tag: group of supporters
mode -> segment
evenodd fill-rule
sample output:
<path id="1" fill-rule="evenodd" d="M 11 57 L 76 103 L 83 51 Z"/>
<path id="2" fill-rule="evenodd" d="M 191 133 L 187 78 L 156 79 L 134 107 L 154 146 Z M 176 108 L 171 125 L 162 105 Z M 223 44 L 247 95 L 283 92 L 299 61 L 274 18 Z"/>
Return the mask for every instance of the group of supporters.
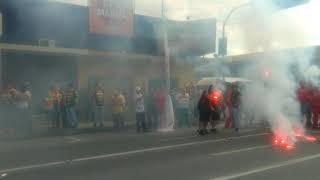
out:
<path id="1" fill-rule="evenodd" d="M 170 91 L 172 99 L 175 118 L 175 128 L 191 127 L 195 119 L 199 118 L 200 122 L 199 129 L 200 134 L 205 134 L 209 121 L 214 132 L 216 123 L 224 112 L 226 108 L 232 109 L 232 117 L 226 118 L 229 123 L 238 128 L 237 112 L 240 102 L 240 94 L 237 96 L 236 85 L 234 85 L 231 92 L 227 91 L 231 95 L 224 96 L 222 92 L 211 85 L 208 90 L 203 91 L 200 99 L 197 105 L 200 94 L 194 88 L 183 88 L 178 91 Z M 155 130 L 164 126 L 167 96 L 170 94 L 164 88 L 151 89 L 145 92 L 141 87 L 137 86 L 133 95 L 133 100 L 135 117 L 126 117 L 136 121 L 136 128 L 137 132 L 143 132 Z M 77 128 L 79 125 L 79 119 L 77 111 L 77 107 L 79 102 L 78 92 L 70 82 L 63 87 L 55 85 L 50 88 L 47 97 L 45 97 L 44 108 L 46 110 L 47 118 L 53 128 Z M 9 85 L 1 94 L 0 105 L 1 117 L 5 117 L 1 122 L 1 127 L 22 127 L 27 131 L 31 131 L 32 124 L 31 97 L 30 83 L 24 83 L 19 90 Z M 103 84 L 97 83 L 90 95 L 91 106 L 93 116 L 92 119 L 94 127 L 104 127 L 106 120 L 106 96 Z M 128 97 L 119 89 L 115 89 L 111 98 L 111 114 L 114 129 L 122 129 L 125 125 L 125 118 L 128 111 Z M 233 124 L 230 119 L 234 119 Z"/>
<path id="2" fill-rule="evenodd" d="M 133 95 L 135 117 L 127 117 L 131 119 L 136 119 L 136 126 L 137 132 L 144 132 L 159 128 L 160 120 L 164 118 L 166 96 L 162 87 L 156 90 L 152 90 L 148 93 L 144 93 L 141 87 L 137 86 Z M 106 97 L 104 88 L 102 84 L 97 83 L 94 89 L 90 94 L 90 104 L 93 116 L 92 117 L 94 127 L 105 127 L 106 117 L 106 110 L 110 110 L 114 129 L 122 129 L 125 125 L 125 118 L 128 111 L 132 112 L 128 107 L 128 97 L 119 89 L 114 90 L 110 102 L 106 102 Z M 75 110 L 78 102 L 78 96 L 76 90 L 69 84 L 64 91 L 56 86 L 52 87 L 49 92 L 49 96 L 45 100 L 45 105 L 48 116 L 54 127 L 59 128 L 61 127 L 66 128 L 76 128 L 78 125 L 78 118 Z M 106 104 L 111 104 L 110 109 L 107 109 Z"/>
<path id="3" fill-rule="evenodd" d="M 198 104 L 197 102 L 200 95 L 194 88 L 183 88 L 178 91 L 172 91 L 170 94 L 172 98 L 174 114 L 175 114 L 175 128 L 191 127 L 195 119 L 200 118 L 199 131 L 201 135 L 207 133 L 207 127 L 210 121 L 211 127 L 211 131 L 216 131 L 215 127 L 220 117 L 224 115 L 226 122 L 226 127 L 234 127 L 237 131 L 239 127 L 239 118 L 240 92 L 237 85 L 233 83 L 224 95 L 219 89 L 210 86 L 208 90 L 203 91 Z M 140 86 L 137 86 L 133 95 L 135 117 L 127 117 L 136 120 L 136 132 L 142 132 L 151 131 L 160 128 L 165 120 L 166 100 L 168 93 L 164 88 L 153 89 L 151 88 L 148 92 L 143 90 Z M 64 91 L 55 86 L 52 87 L 45 102 L 48 115 L 54 127 L 74 128 L 78 126 L 78 118 L 74 108 L 78 102 L 78 96 L 76 90 L 69 84 Z M 93 115 L 93 127 L 105 127 L 106 117 L 106 100 L 105 91 L 103 85 L 98 83 L 95 87 L 90 96 Z M 113 129 L 122 129 L 125 125 L 125 115 L 128 111 L 128 107 L 127 103 L 128 99 L 120 89 L 115 89 L 111 98 L 111 108 Z M 225 115 L 228 108 L 230 116 Z"/>
<path id="4" fill-rule="evenodd" d="M 11 130 L 25 134 L 30 134 L 32 129 L 32 123 L 31 102 L 32 94 L 30 88 L 30 83 L 24 82 L 19 89 L 13 86 L 9 85 L 1 92 L 0 97 L 0 126 L 2 129 Z"/>
<path id="5" fill-rule="evenodd" d="M 78 112 L 76 112 L 76 108 L 78 104 L 78 93 L 72 85 L 73 84 L 68 84 L 64 91 L 56 85 L 50 88 L 48 95 L 45 99 L 45 109 L 46 109 L 49 121 L 52 122 L 52 127 L 57 128 L 77 128 L 79 124 Z M 104 127 L 105 115 L 105 94 L 104 89 L 102 84 L 97 84 L 92 94 L 90 99 L 93 113 L 93 127 Z M 113 124 L 114 128 L 119 128 L 124 126 L 124 120 L 123 114 L 126 108 L 126 101 L 124 96 L 119 90 L 115 90 L 112 99 L 112 112 Z"/>
<path id="6" fill-rule="evenodd" d="M 220 89 L 216 88 L 211 84 L 208 89 L 203 91 L 197 105 L 197 108 L 199 112 L 199 126 L 198 133 L 202 135 L 208 134 L 208 124 L 211 123 L 211 132 L 216 132 L 216 125 L 219 120 L 224 116 L 225 123 L 225 127 L 228 128 L 232 127 L 235 128 L 235 131 L 238 131 L 240 126 L 240 116 L 241 94 L 239 84 L 233 82 L 227 89 L 224 94 Z"/>
<path id="7" fill-rule="evenodd" d="M 320 90 L 318 87 L 314 86 L 311 83 L 303 82 L 304 81 L 300 82 L 300 86 L 297 91 L 297 97 L 300 103 L 301 110 L 301 114 L 303 115 L 302 119 L 303 119 L 307 128 L 319 129 L 320 128 L 319 124 L 320 104 Z"/>
<path id="8" fill-rule="evenodd" d="M 52 86 L 49 91 L 48 95 L 49 96 L 45 98 L 45 108 L 47 112 L 48 118 L 51 122 L 52 123 L 52 127 L 59 128 L 61 127 L 66 128 L 76 128 L 78 125 L 78 119 L 76 111 L 76 106 L 78 102 L 78 94 L 71 83 L 69 83 L 63 90 L 57 86 Z"/>

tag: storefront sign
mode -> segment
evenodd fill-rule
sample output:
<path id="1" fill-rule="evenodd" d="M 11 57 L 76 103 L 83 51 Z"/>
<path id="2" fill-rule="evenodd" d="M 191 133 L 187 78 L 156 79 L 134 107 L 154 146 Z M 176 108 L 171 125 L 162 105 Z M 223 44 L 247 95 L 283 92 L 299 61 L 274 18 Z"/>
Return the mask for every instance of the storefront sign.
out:
<path id="1" fill-rule="evenodd" d="M 134 8 L 134 4 L 133 0 L 90 0 L 89 8 L 90 8 L 89 12 L 90 28 L 89 28 L 91 33 L 115 36 L 131 36 L 133 33 L 133 28 Z"/>

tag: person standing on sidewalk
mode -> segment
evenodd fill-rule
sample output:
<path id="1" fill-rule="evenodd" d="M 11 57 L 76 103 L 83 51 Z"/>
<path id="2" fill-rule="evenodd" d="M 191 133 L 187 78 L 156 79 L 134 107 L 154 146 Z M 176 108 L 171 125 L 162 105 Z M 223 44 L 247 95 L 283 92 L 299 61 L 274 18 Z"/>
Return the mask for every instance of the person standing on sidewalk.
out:
<path id="1" fill-rule="evenodd" d="M 155 100 L 157 113 L 158 117 L 159 126 L 160 130 L 162 128 L 166 128 L 165 121 L 165 116 L 166 100 L 166 93 L 164 88 L 159 88 L 155 94 Z"/>
<path id="2" fill-rule="evenodd" d="M 305 82 L 300 82 L 300 86 L 297 90 L 297 98 L 300 104 L 300 111 L 302 118 L 301 117 L 303 124 L 305 119 L 306 122 L 306 128 L 311 128 L 312 123 L 311 122 L 311 110 L 310 99 L 311 101 L 310 94 L 309 90 L 310 91 Z"/>
<path id="3" fill-rule="evenodd" d="M 112 98 L 112 109 L 113 127 L 116 129 L 120 129 L 124 122 L 123 121 L 123 115 L 125 108 L 125 100 L 124 96 L 120 93 L 120 90 L 115 90 L 113 95 Z"/>
<path id="4" fill-rule="evenodd" d="M 64 101 L 66 113 L 66 118 L 68 127 L 71 128 L 77 128 L 78 126 L 78 120 L 76 112 L 76 105 L 78 100 L 78 96 L 77 91 L 76 91 L 71 83 L 70 82 L 67 86 L 66 93 L 65 91 Z"/>
<path id="5" fill-rule="evenodd" d="M 32 118 L 31 103 L 32 95 L 31 90 L 31 86 L 29 82 L 24 82 L 22 86 L 21 91 L 22 92 L 18 93 L 18 98 L 17 107 L 19 110 L 20 117 L 21 124 L 20 122 L 21 129 L 25 135 L 30 135 L 32 132 Z"/>
<path id="6" fill-rule="evenodd" d="M 236 132 L 239 131 L 240 123 L 240 108 L 241 98 L 241 94 L 239 88 L 239 86 L 235 84 L 233 87 L 232 96 L 231 95 L 232 109 L 232 116 L 234 127 Z"/>
<path id="7" fill-rule="evenodd" d="M 312 115 L 312 129 L 319 129 L 319 122 L 320 106 L 320 89 L 316 87 L 313 87 L 313 92 L 311 98 Z"/>
<path id="8" fill-rule="evenodd" d="M 101 84 L 97 84 L 92 98 L 92 102 L 94 110 L 94 127 L 97 127 L 99 125 L 101 127 L 105 126 L 104 125 L 103 123 L 105 115 L 104 117 L 104 113 L 105 108 L 104 104 L 105 102 L 104 95 L 104 90 Z"/>
<path id="9" fill-rule="evenodd" d="M 188 94 L 186 89 L 183 89 L 182 92 L 179 92 L 176 97 L 177 107 L 177 111 L 178 127 L 185 127 L 183 126 L 189 127 L 191 126 L 190 123 L 189 115 L 190 109 L 189 110 L 190 102 L 190 98 L 189 94 Z"/>
<path id="10" fill-rule="evenodd" d="M 146 111 L 148 124 L 148 128 L 149 130 L 153 130 L 157 129 L 158 125 L 158 120 L 157 115 L 155 102 L 155 98 L 154 89 L 151 89 L 147 95 L 146 98 Z"/>
<path id="11" fill-rule="evenodd" d="M 145 98 L 142 92 L 140 87 L 138 85 L 136 88 L 135 100 L 136 118 L 136 124 L 137 132 L 146 132 L 146 121 L 145 104 Z"/>
<path id="12" fill-rule="evenodd" d="M 199 126 L 198 133 L 201 135 L 207 134 L 207 126 L 210 120 L 211 114 L 211 104 L 206 90 L 204 90 L 197 104 L 197 108 L 199 112 Z"/>
<path id="13" fill-rule="evenodd" d="M 210 131 L 214 133 L 218 132 L 217 131 L 216 126 L 218 122 L 220 119 L 221 105 L 222 107 L 223 97 L 222 92 L 218 89 L 214 88 L 213 85 L 210 85 L 208 89 L 208 97 L 210 101 L 211 105 L 211 117 L 210 119 L 211 129 Z"/>
<path id="14" fill-rule="evenodd" d="M 233 120 L 232 119 L 232 98 L 233 84 L 229 84 L 228 86 L 227 84 L 227 89 L 225 95 L 225 103 L 226 107 L 225 116 L 225 128 L 230 128 L 235 125 L 232 124 Z"/>
<path id="15" fill-rule="evenodd" d="M 53 86 L 50 91 L 48 96 L 52 98 L 52 102 L 53 106 L 51 119 L 53 124 L 53 127 L 58 128 L 60 128 L 62 121 L 62 108 L 63 94 L 61 90 L 56 86 Z"/>

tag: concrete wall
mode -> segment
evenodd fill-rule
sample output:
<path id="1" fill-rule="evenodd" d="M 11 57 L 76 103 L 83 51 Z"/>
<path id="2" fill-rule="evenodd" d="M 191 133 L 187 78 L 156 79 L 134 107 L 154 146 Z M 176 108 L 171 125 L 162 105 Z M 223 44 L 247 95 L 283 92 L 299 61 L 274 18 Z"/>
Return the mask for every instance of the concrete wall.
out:
<path id="1" fill-rule="evenodd" d="M 115 58 L 97 57 L 82 57 L 78 62 L 78 81 L 80 92 L 81 97 L 80 102 L 81 100 L 80 108 L 83 113 L 83 118 L 87 119 L 91 119 L 90 110 L 90 98 L 94 87 L 97 82 L 100 82 L 104 84 L 105 91 L 106 105 L 106 109 L 107 119 L 111 119 L 111 97 L 115 89 L 119 88 L 127 94 L 128 109 L 132 110 L 128 112 L 128 118 L 133 117 L 134 109 L 133 94 L 134 94 L 136 85 L 141 85 L 144 89 L 148 89 L 149 81 L 153 79 L 163 78 L 161 62 L 154 61 L 156 62 L 141 60 L 128 60 Z"/>

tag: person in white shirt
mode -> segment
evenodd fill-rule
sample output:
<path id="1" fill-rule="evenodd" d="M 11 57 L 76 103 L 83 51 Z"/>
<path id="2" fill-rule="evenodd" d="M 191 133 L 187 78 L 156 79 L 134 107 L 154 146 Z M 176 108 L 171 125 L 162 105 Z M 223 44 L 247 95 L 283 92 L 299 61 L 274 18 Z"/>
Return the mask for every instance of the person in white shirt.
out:
<path id="1" fill-rule="evenodd" d="M 176 97 L 176 101 L 177 105 L 176 112 L 178 123 L 178 127 L 185 127 L 183 126 L 189 127 L 191 126 L 189 117 L 190 101 L 190 97 L 185 88 L 184 90 L 183 88 L 182 92 L 178 93 Z"/>
<path id="2" fill-rule="evenodd" d="M 140 87 L 136 87 L 135 103 L 136 115 L 136 124 L 137 132 L 145 132 L 146 130 L 146 122 L 145 105 L 145 99 Z"/>

